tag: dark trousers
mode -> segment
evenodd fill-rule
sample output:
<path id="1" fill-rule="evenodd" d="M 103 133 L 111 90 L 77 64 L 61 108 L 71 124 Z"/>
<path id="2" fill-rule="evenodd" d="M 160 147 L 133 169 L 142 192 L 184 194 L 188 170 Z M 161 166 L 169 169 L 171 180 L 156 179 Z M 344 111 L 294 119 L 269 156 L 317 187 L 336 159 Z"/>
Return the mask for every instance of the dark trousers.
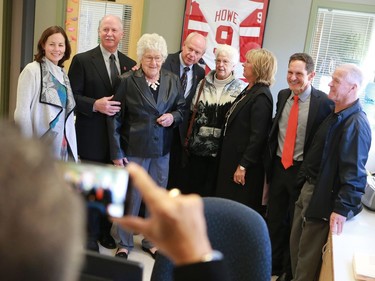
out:
<path id="1" fill-rule="evenodd" d="M 169 172 L 167 189 L 178 188 L 180 189 L 182 193 L 187 193 L 188 178 L 189 180 L 187 165 L 188 160 L 187 156 L 184 152 L 181 142 L 178 128 L 173 128 L 173 137 L 171 145 L 169 165 Z"/>
<path id="2" fill-rule="evenodd" d="M 87 202 L 87 234 L 89 240 L 95 241 L 99 240 L 103 236 L 110 236 L 110 232 L 112 224 L 109 220 L 104 206 L 97 202 Z"/>
<path id="3" fill-rule="evenodd" d="M 203 156 L 199 156 L 191 154 L 189 158 L 189 163 L 188 167 L 189 171 L 189 176 L 188 193 L 195 193 L 201 196 L 214 196 L 215 192 L 217 178 L 218 166 L 218 161 L 217 157 Z"/>
<path id="4" fill-rule="evenodd" d="M 295 202 L 298 198 L 300 192 L 296 187 L 296 179 L 301 163 L 302 162 L 295 162 L 294 165 L 286 169 L 282 165 L 280 157 L 276 157 L 274 161 L 273 166 L 269 191 L 269 195 L 267 215 L 267 221 L 272 248 L 272 269 L 275 274 L 285 272 L 289 275 L 291 275 L 291 267 L 289 245 L 289 241 L 294 211 Z"/>

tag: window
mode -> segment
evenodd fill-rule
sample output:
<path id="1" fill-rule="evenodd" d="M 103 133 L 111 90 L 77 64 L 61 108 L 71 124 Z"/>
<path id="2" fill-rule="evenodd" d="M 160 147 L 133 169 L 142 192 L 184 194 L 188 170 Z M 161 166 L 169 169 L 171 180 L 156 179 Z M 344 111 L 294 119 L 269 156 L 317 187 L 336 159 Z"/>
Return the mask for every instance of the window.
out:
<path id="1" fill-rule="evenodd" d="M 329 92 L 328 84 L 331 80 L 331 75 L 337 66 L 344 63 L 353 63 L 359 66 L 364 71 L 365 77 L 365 82 L 360 97 L 364 109 L 370 122 L 374 140 L 375 134 L 375 53 L 375 5 L 342 5 L 337 4 L 330 6 L 328 5 L 329 1 L 321 0 L 313 0 L 313 5 L 310 17 L 309 31 L 307 39 L 306 50 L 314 59 L 316 66 L 316 75 L 313 82 L 313 86 L 327 93 Z M 370 157 L 367 165 L 369 170 L 375 172 L 375 145 L 373 145 L 370 151 Z"/>
<path id="2" fill-rule="evenodd" d="M 347 11 L 335 9 L 318 8 L 315 27 L 313 33 L 310 45 L 310 53 L 316 63 L 316 76 L 314 80 L 314 86 L 327 92 L 329 91 L 328 85 L 332 73 L 337 66 L 344 63 L 353 63 L 362 67 L 369 77 L 366 77 L 374 82 L 375 72 L 375 53 L 369 51 L 374 49 L 375 45 L 375 14 Z"/>
<path id="3" fill-rule="evenodd" d="M 108 1 L 86 0 L 66 0 L 67 5 L 66 14 L 66 31 L 71 44 L 72 50 L 71 58 L 77 53 L 83 52 L 96 47 L 99 43 L 98 28 L 100 19 L 107 14 L 111 14 L 119 16 L 122 19 L 124 35 L 119 45 L 119 50 L 130 57 L 136 59 L 136 44 L 141 35 L 142 18 L 143 10 L 143 0 L 116 0 Z M 68 68 L 70 64 L 70 60 L 65 63 L 65 67 Z"/>
<path id="4" fill-rule="evenodd" d="M 115 3 L 105 2 L 99 2 L 87 0 L 81 0 L 79 12 L 79 24 L 78 31 L 79 29 L 78 40 L 77 53 L 84 52 L 97 46 L 100 40 L 97 32 L 99 24 L 101 18 L 107 14 L 117 15 L 121 20 L 122 18 L 124 35 L 119 44 L 119 50 L 128 56 L 130 28 L 130 21 L 132 17 L 132 6 Z"/>

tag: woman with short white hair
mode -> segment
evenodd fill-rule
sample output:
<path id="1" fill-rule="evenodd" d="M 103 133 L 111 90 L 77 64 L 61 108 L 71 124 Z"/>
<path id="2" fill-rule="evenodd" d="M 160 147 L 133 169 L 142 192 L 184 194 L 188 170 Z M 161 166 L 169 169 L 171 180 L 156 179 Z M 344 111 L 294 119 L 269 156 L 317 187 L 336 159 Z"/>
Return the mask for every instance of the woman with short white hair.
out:
<path id="1" fill-rule="evenodd" d="M 230 45 L 218 45 L 215 51 L 215 56 L 216 68 L 208 73 L 198 86 L 197 91 L 192 101 L 191 110 L 192 112 L 196 106 L 197 110 L 193 122 L 192 132 L 189 141 L 189 153 L 190 157 L 189 162 L 189 191 L 193 193 L 197 193 L 203 196 L 213 196 L 216 183 L 217 173 L 217 155 L 221 133 L 221 129 L 224 122 L 225 115 L 235 99 L 242 91 L 247 84 L 234 76 L 234 67 L 239 61 L 239 51 Z M 203 82 L 203 87 L 201 93 L 198 92 Z"/>
<path id="2" fill-rule="evenodd" d="M 139 164 L 146 170 L 159 186 L 163 187 L 167 186 L 169 166 L 169 157 L 173 128 L 182 122 L 185 102 L 179 78 L 174 74 L 161 68 L 167 56 L 167 45 L 163 37 L 157 34 L 144 34 L 137 43 L 137 54 L 140 65 L 138 70 L 125 73 L 116 92 L 114 99 L 121 102 L 121 110 L 114 117 L 108 117 L 108 126 L 110 141 L 110 150 L 111 158 L 116 166 L 123 166 L 130 161 Z M 133 234 L 118 228 L 117 233 L 118 250 L 116 256 L 127 258 L 129 251 L 134 247 Z M 139 212 L 141 201 L 141 195 L 136 189 L 132 189 L 128 195 L 129 201 L 127 207 L 127 214 L 137 216 Z M 142 249 L 154 257 L 157 249 L 148 240 L 142 240 Z"/>

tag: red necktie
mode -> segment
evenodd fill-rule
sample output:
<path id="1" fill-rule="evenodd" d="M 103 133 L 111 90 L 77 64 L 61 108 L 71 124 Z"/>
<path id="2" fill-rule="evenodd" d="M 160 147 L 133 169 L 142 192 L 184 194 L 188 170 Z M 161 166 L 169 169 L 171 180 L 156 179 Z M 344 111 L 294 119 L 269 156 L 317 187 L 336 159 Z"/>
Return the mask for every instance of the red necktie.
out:
<path id="1" fill-rule="evenodd" d="M 281 161 L 285 169 L 286 169 L 293 165 L 293 158 L 296 139 L 297 128 L 298 120 L 298 99 L 299 99 L 298 95 L 296 95 L 292 98 L 294 98 L 294 102 L 291 108 L 290 115 L 289 114 L 288 124 L 286 132 L 282 154 Z"/>

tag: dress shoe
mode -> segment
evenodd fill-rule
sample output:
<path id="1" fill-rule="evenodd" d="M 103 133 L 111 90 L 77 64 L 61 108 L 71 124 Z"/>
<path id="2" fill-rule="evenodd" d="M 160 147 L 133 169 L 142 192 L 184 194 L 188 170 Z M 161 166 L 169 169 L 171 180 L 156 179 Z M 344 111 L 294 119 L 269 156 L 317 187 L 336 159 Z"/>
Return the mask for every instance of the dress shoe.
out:
<path id="1" fill-rule="evenodd" d="M 116 248 L 116 244 L 113 238 L 109 235 L 104 235 L 99 239 L 99 243 L 104 247 L 108 249 L 114 249 Z"/>
<path id="2" fill-rule="evenodd" d="M 154 253 L 150 250 L 150 249 L 143 246 L 142 245 L 142 250 L 150 255 L 151 255 L 152 258 L 155 259 L 157 252 L 156 250 Z"/>
<path id="3" fill-rule="evenodd" d="M 115 256 L 121 258 L 128 259 L 128 253 L 124 252 L 126 251 L 120 251 L 123 249 L 119 248 L 118 249 L 116 252 Z"/>
<path id="4" fill-rule="evenodd" d="M 288 275 L 290 274 L 288 274 L 284 272 L 285 273 L 283 273 L 275 280 L 278 281 L 290 281 L 292 280 L 291 276 Z"/>
<path id="5" fill-rule="evenodd" d="M 98 244 L 96 240 L 88 239 L 86 245 L 86 249 L 97 252 L 99 252 L 99 248 Z"/>

